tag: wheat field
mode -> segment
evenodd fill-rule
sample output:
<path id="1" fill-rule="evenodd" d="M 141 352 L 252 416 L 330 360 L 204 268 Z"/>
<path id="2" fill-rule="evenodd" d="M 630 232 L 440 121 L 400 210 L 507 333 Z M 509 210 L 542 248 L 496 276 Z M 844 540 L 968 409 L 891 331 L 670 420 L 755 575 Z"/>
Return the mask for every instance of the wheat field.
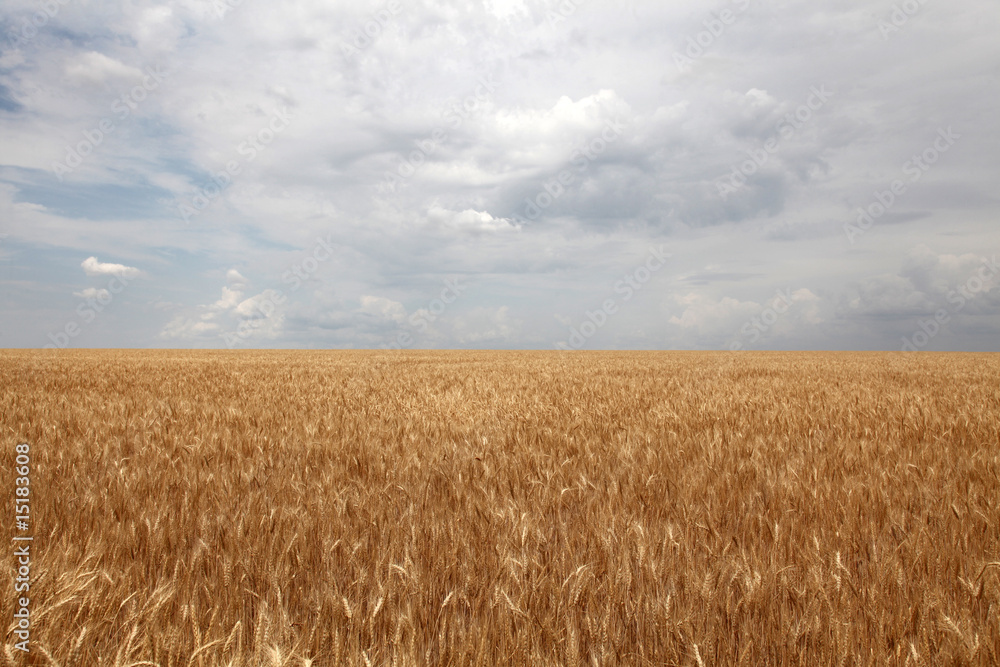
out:
<path id="1" fill-rule="evenodd" d="M 8 539 L 13 535 L 15 444 L 31 446 L 31 650 L 23 655 L 9 624 L 0 663 L 71 666 L 582 665 L 983 665 L 1000 663 L 1000 354 L 708 353 L 3 351 L 1 405 Z M 14 565 L 3 569 L 0 609 L 7 624 L 14 615 Z"/>

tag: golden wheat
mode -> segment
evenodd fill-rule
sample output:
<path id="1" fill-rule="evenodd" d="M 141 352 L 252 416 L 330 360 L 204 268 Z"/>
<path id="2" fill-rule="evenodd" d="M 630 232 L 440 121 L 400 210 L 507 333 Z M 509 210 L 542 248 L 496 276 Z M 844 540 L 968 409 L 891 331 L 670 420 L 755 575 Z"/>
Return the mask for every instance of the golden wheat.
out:
<path id="1" fill-rule="evenodd" d="M 1000 656 L 1000 355 L 650 353 L 7 351 L 0 353 L 5 494 L 13 499 L 15 443 L 30 442 L 32 463 L 32 660 L 56 666 L 239 666 L 579 664 L 596 665 L 999 664 Z M 14 570 L 3 568 L 0 615 L 13 619 Z M 22 661 L 11 626 L 4 639 L 4 661 Z"/>

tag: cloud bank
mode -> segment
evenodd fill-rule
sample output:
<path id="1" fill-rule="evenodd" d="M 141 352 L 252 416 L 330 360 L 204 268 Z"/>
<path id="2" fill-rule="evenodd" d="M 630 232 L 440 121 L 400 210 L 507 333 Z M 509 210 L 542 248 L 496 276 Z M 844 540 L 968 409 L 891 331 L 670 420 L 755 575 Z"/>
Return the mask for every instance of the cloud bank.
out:
<path id="1" fill-rule="evenodd" d="M 995 10 L 986 0 L 928 3 L 901 17 L 894 2 L 716 2 L 485 0 L 481 2 L 199 2 L 47 3 L 11 0 L 0 9 L 0 273 L 6 321 L 0 345 L 119 347 L 432 347 L 700 349 L 901 349 L 923 330 L 926 349 L 997 350 L 1000 326 L 995 280 L 983 276 L 999 249 L 995 106 L 1000 48 L 984 16 Z M 640 283 L 650 247 L 666 249 L 670 259 Z"/>

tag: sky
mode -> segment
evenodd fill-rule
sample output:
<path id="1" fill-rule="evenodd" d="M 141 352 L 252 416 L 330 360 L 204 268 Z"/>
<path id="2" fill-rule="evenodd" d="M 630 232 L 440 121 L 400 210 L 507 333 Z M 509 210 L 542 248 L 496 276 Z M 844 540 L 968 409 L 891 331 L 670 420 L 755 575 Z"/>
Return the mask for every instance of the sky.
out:
<path id="1" fill-rule="evenodd" d="M 995 0 L 658 1 L 526 0 L 344 2 L 236 0 L 3 0 L 0 20 L 0 348 L 388 348 L 1000 351 L 1000 198 L 1000 42 L 996 38 L 1000 7 Z"/>

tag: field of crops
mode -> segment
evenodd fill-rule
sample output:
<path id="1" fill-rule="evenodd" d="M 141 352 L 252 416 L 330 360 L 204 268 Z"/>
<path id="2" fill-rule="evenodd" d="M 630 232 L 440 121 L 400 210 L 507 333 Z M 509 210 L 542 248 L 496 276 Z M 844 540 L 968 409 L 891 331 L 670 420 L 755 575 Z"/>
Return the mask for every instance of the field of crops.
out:
<path id="1" fill-rule="evenodd" d="M 15 444 L 30 444 L 31 638 L 28 658 L 15 647 L 15 557 L 2 569 L 0 609 L 7 630 L 0 663 L 72 666 L 535 665 L 931 665 L 1000 664 L 1000 355 L 801 353 L 328 352 L 4 351 L 0 353 L 4 536 L 14 543 Z"/>

